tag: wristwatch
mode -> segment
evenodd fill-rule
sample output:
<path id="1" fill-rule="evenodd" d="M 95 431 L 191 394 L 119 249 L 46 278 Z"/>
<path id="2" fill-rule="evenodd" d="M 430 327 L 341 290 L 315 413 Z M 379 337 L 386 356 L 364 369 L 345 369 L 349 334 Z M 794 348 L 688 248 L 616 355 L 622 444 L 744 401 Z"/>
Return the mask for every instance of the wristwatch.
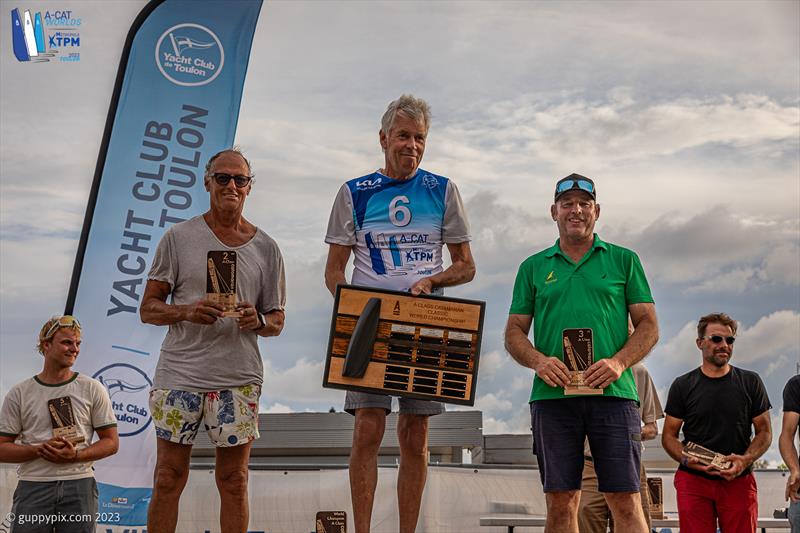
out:
<path id="1" fill-rule="evenodd" d="M 259 330 L 265 327 L 266 325 L 266 319 L 263 313 L 257 312 L 257 316 L 259 323 L 259 327 L 256 329 Z"/>

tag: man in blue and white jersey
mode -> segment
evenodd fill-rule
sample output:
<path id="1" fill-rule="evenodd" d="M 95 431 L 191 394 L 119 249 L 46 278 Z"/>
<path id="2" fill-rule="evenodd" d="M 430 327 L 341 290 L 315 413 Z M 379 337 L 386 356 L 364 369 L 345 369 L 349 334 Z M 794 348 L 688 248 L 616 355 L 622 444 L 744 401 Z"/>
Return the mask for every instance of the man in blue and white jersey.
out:
<path id="1" fill-rule="evenodd" d="M 352 284 L 394 290 L 406 290 L 413 294 L 442 294 L 442 288 L 472 281 L 476 271 L 470 248 L 469 227 L 458 190 L 451 180 L 418 168 L 424 153 L 430 121 L 430 110 L 426 101 L 405 94 L 389 105 L 382 119 L 379 137 L 385 160 L 384 167 L 368 175 L 347 181 L 341 188 L 335 200 L 330 217 L 325 241 L 329 246 L 325 277 L 327 287 L 334 295 L 337 285 L 346 283 L 345 272 L 352 251 L 355 257 Z M 384 433 L 386 416 L 391 410 L 391 396 L 348 391 L 344 409 L 356 417 L 350 459 L 350 483 L 356 533 L 368 533 L 377 479 L 377 455 Z M 401 533 L 414 533 L 427 473 L 427 449 L 428 417 L 445 411 L 440 402 L 401 398 L 397 429 L 401 458 L 398 476 L 399 525 Z M 452 263 L 447 269 L 443 268 L 442 249 L 446 244 Z"/>

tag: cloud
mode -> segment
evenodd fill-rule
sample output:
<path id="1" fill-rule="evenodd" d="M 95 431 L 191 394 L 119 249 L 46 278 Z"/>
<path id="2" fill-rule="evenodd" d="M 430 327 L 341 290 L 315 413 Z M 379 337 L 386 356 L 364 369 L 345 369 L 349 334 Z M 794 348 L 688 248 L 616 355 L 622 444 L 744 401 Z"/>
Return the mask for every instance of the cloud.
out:
<path id="1" fill-rule="evenodd" d="M 795 310 L 780 310 L 762 317 L 752 326 L 740 324 L 732 360 L 733 364 L 750 368 L 761 362 L 769 362 L 765 376 L 772 374 L 776 369 L 791 360 L 797 361 L 800 357 L 800 313 Z M 676 335 L 665 342 L 661 341 L 648 358 L 648 368 L 652 364 L 668 366 L 672 375 L 679 371 L 686 371 L 701 364 L 701 355 L 695 344 L 697 333 L 695 320 L 685 324 Z"/>
<path id="2" fill-rule="evenodd" d="M 292 408 L 286 405 L 276 402 L 272 404 L 268 404 L 262 400 L 261 402 L 260 411 L 262 413 L 290 413 L 295 411 Z"/>
<path id="3" fill-rule="evenodd" d="M 781 354 L 776 361 L 770 362 L 766 369 L 763 373 L 764 377 L 768 377 L 772 375 L 776 372 L 786 367 L 789 362 L 789 358 L 784 354 Z"/>
<path id="4" fill-rule="evenodd" d="M 508 355 L 497 350 L 493 350 L 487 353 L 482 353 L 480 357 L 479 368 L 480 368 L 481 378 L 487 379 L 494 376 L 496 373 L 508 363 Z"/>
<path id="5" fill-rule="evenodd" d="M 548 93 L 528 93 L 511 99 L 489 102 L 474 114 L 447 124 L 437 136 L 442 138 L 442 153 L 437 159 L 455 175 L 477 182 L 517 179 L 530 171 L 530 160 L 539 168 L 586 168 L 601 176 L 620 166 L 634 161 L 672 156 L 691 150 L 714 145 L 727 145 L 739 149 L 770 143 L 785 142 L 787 153 L 796 147 L 799 121 L 795 102 L 782 103 L 760 94 L 723 95 L 704 99 L 682 97 L 659 101 L 639 101 L 630 87 L 616 86 L 602 98 L 589 97 L 577 90 Z"/>
<path id="6" fill-rule="evenodd" d="M 742 328 L 737 332 L 737 342 L 734 355 L 740 361 L 752 364 L 758 361 L 776 359 L 791 354 L 793 360 L 797 361 L 800 348 L 800 314 L 795 310 L 780 310 L 759 319 L 753 326 Z"/>
<path id="7" fill-rule="evenodd" d="M 475 407 L 490 416 L 494 414 L 510 411 L 513 407 L 512 402 L 507 399 L 503 398 L 503 393 L 499 392 L 498 394 L 490 393 L 484 395 L 478 398 L 475 403 Z"/>
<path id="8" fill-rule="evenodd" d="M 664 283 L 682 285 L 690 292 L 743 291 L 748 288 L 761 287 L 765 284 L 788 284 L 797 285 L 800 280 L 799 268 L 800 244 L 797 237 L 800 232 L 800 217 L 752 220 L 737 216 L 725 207 L 716 206 L 686 219 L 672 214 L 663 215 L 639 232 L 619 227 L 609 228 L 610 236 L 621 240 L 637 251 L 645 264 L 650 277 Z"/>
<path id="9" fill-rule="evenodd" d="M 314 405 L 318 406 L 331 405 L 339 409 L 343 403 L 344 391 L 321 388 L 324 366 L 324 361 L 311 361 L 305 358 L 300 358 L 294 365 L 287 368 L 277 368 L 268 360 L 264 361 L 265 374 L 262 395 L 262 403 L 291 405 L 294 409 L 302 410 L 303 406 Z"/>

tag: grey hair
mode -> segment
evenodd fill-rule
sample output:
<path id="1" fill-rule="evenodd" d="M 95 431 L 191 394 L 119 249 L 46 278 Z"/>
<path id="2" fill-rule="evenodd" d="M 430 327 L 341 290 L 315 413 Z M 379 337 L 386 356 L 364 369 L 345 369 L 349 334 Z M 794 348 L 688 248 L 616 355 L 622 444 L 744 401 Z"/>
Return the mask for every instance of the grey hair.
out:
<path id="1" fill-rule="evenodd" d="M 431 116 L 430 107 L 426 101 L 408 94 L 403 94 L 398 99 L 391 102 L 388 106 L 381 120 L 381 130 L 388 135 L 394 123 L 397 114 L 400 113 L 409 118 L 423 123 L 426 131 L 429 129 Z"/>
<path id="2" fill-rule="evenodd" d="M 240 147 L 235 146 L 220 151 L 213 155 L 208 161 L 205 167 L 205 177 L 209 177 L 211 168 L 215 160 L 219 157 L 224 154 L 235 154 L 241 157 L 244 161 L 248 169 L 248 174 L 252 175 L 252 169 L 251 165 L 249 161 L 244 155 Z"/>

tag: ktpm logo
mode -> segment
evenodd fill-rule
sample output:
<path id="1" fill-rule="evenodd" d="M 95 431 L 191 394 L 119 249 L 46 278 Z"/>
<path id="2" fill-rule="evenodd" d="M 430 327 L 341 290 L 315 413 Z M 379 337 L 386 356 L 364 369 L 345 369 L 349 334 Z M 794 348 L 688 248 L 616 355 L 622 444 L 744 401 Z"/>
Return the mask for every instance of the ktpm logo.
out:
<path id="1" fill-rule="evenodd" d="M 214 32 L 202 25 L 191 23 L 182 23 L 174 26 L 165 31 L 158 40 L 155 49 L 155 61 L 161 73 L 170 81 L 181 86 L 200 86 L 208 84 L 216 78 L 222 70 L 224 63 L 224 50 L 221 42 Z"/>
<path id="2" fill-rule="evenodd" d="M 27 9 L 22 16 L 18 8 L 11 11 L 12 30 L 11 34 L 13 52 L 17 60 L 21 62 L 48 62 L 58 51 L 51 48 L 49 52 L 46 47 L 45 35 L 44 31 L 42 13 L 38 12 L 33 15 Z"/>
<path id="3" fill-rule="evenodd" d="M 117 422 L 119 437 L 126 437 L 135 435 L 143 431 L 151 423 L 152 419 L 149 409 L 149 388 L 152 387 L 152 382 L 146 373 L 134 366 L 126 363 L 115 363 L 101 369 L 92 376 L 105 386 L 111 399 L 112 406 Z"/>

